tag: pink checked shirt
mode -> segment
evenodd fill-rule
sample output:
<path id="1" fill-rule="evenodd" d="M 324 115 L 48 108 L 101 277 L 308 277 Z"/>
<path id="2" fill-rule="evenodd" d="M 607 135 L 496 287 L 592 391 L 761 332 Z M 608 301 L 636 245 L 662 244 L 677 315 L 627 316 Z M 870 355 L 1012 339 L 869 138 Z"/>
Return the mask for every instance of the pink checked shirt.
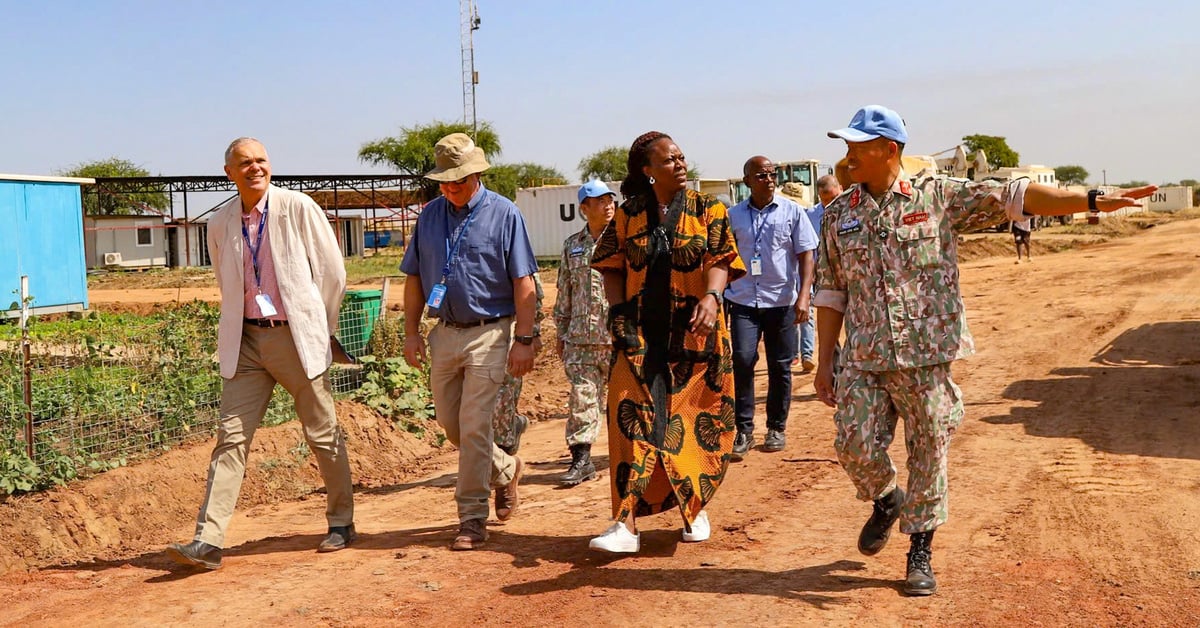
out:
<path id="1" fill-rule="evenodd" d="M 276 320 L 288 320 L 279 291 L 270 247 L 269 228 L 263 235 L 258 255 L 259 274 L 261 279 L 261 285 L 256 284 L 253 262 L 250 247 L 257 242 L 259 224 L 265 208 L 269 211 L 268 196 L 264 196 L 248 215 L 242 214 L 242 223 L 246 228 L 249 242 L 243 241 L 244 317 L 249 318 L 270 318 Z M 270 317 L 264 317 L 255 297 L 259 292 L 269 296 L 278 314 Z"/>

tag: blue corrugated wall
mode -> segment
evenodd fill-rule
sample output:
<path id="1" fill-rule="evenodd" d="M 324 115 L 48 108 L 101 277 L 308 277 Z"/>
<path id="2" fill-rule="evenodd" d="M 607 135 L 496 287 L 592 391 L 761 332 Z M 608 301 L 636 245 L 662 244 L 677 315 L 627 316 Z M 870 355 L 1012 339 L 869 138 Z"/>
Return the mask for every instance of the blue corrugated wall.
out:
<path id="1" fill-rule="evenodd" d="M 9 304 L 17 301 L 21 275 L 29 275 L 29 294 L 35 298 L 32 305 L 35 309 L 77 305 L 87 308 L 86 270 L 81 212 L 80 189 L 79 184 L 0 180 L 0 310 L 9 310 Z"/>

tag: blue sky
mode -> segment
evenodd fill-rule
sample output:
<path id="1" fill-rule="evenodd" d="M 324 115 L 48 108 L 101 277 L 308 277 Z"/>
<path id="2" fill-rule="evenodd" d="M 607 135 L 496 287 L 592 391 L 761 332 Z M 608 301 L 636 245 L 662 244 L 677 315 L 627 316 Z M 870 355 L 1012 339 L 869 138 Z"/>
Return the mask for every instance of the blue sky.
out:
<path id="1" fill-rule="evenodd" d="M 606 145 L 628 145 L 641 131 L 668 131 L 706 178 L 737 176 L 746 157 L 762 153 L 778 161 L 814 157 L 830 163 L 842 154 L 842 143 L 825 138 L 825 131 L 844 125 L 859 106 L 879 102 L 900 111 L 909 125 L 911 155 L 951 148 L 969 133 L 1004 135 L 1025 163 L 1084 165 L 1095 182 L 1141 179 L 1159 182 L 1199 177 L 1200 49 L 1194 34 L 1200 15 L 1197 2 L 1158 2 L 1151 8 L 1125 2 L 796 2 L 477 0 L 483 25 L 475 34 L 478 116 L 495 124 L 504 147 L 500 161 L 533 161 L 555 166 L 572 178 L 580 158 Z M 430 120 L 463 117 L 457 0 L 352 2 L 88 1 L 31 2 L 0 0 L 0 173 L 49 174 L 83 161 L 118 156 L 141 164 L 157 175 L 221 174 L 222 150 L 232 137 L 251 134 L 265 140 L 277 174 L 381 172 L 356 160 L 360 144 Z"/>

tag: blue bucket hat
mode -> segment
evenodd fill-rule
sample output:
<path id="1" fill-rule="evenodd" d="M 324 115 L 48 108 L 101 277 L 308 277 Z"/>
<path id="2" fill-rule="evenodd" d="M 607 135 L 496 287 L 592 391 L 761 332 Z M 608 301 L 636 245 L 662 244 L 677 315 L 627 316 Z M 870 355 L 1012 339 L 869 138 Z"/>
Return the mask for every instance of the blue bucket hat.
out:
<path id="1" fill-rule="evenodd" d="M 858 110 L 846 128 L 829 131 L 828 136 L 832 138 L 839 138 L 849 142 L 864 142 L 883 137 L 902 144 L 907 144 L 908 138 L 904 122 L 897 112 L 879 105 L 869 105 Z"/>
<path id="2" fill-rule="evenodd" d="M 586 199 L 608 195 L 616 196 L 605 184 L 597 179 L 593 179 L 582 185 L 578 192 L 578 202 L 581 203 Z"/>

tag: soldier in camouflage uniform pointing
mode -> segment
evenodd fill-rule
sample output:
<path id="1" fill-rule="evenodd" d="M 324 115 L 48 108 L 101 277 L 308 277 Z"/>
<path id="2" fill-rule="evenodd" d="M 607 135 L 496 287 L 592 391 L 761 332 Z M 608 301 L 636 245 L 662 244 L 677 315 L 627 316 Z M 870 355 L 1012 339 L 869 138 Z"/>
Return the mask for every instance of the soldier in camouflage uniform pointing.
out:
<path id="1" fill-rule="evenodd" d="M 558 351 L 571 386 L 569 401 L 569 416 L 566 427 L 566 440 L 572 455 L 571 465 L 560 481 L 564 486 L 573 486 L 596 477 L 596 469 L 590 458 L 591 447 L 598 436 L 602 418 L 606 416 L 607 386 L 613 342 L 607 328 L 608 303 L 601 273 L 591 268 L 591 258 L 597 242 L 615 213 L 615 195 L 603 182 L 592 180 L 583 185 L 578 193 L 580 211 L 588 222 L 581 231 L 568 237 L 565 241 L 556 287 L 557 291 L 554 313 L 558 336 Z"/>
<path id="2" fill-rule="evenodd" d="M 934 594 L 937 585 L 930 563 L 933 531 L 947 520 L 947 453 L 950 437 L 964 416 L 961 392 L 951 379 L 950 362 L 974 354 L 974 344 L 965 319 L 957 263 L 957 234 L 1035 215 L 1066 215 L 1093 209 L 1112 211 L 1133 205 L 1156 189 L 1153 185 L 1104 196 L 1094 190 L 1084 195 L 1019 179 L 1007 182 L 961 182 L 935 176 L 912 184 L 899 163 L 908 135 L 899 114 L 874 104 L 858 111 L 847 128 L 831 131 L 828 136 L 845 140 L 851 186 L 829 205 L 823 218 L 817 277 L 819 360 L 814 384 L 819 398 L 835 410 L 835 447 L 840 462 L 853 481 L 860 499 L 874 502 L 873 512 L 859 535 L 858 548 L 865 555 L 876 555 L 886 544 L 892 524 L 899 518 L 901 533 L 912 535 L 904 591 L 910 595 Z M 900 489 L 888 450 L 900 419 L 905 425 L 909 477 L 906 490 Z M 835 381 L 832 355 L 844 322 L 846 334 Z"/>

